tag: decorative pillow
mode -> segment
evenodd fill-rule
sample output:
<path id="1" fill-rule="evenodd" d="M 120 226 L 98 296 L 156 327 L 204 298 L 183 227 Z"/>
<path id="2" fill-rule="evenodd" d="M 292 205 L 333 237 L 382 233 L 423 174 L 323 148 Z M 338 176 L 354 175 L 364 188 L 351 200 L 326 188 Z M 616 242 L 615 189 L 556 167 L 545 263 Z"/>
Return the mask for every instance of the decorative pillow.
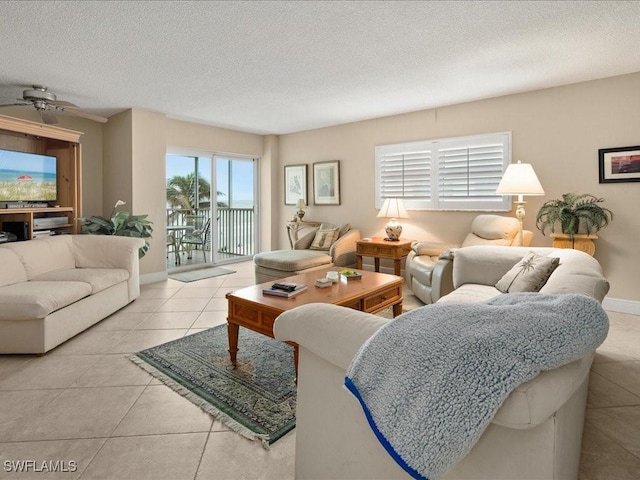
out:
<path id="1" fill-rule="evenodd" d="M 313 250 L 329 250 L 331 246 L 337 239 L 340 231 L 339 227 L 329 228 L 322 228 L 322 225 L 318 231 L 317 231 L 314 239 L 309 248 Z"/>
<path id="2" fill-rule="evenodd" d="M 550 276 L 559 264 L 560 259 L 556 257 L 547 257 L 538 255 L 533 252 L 529 252 L 524 258 L 513 267 L 496 283 L 495 287 L 503 293 L 526 292 L 538 292 L 544 285 Z"/>

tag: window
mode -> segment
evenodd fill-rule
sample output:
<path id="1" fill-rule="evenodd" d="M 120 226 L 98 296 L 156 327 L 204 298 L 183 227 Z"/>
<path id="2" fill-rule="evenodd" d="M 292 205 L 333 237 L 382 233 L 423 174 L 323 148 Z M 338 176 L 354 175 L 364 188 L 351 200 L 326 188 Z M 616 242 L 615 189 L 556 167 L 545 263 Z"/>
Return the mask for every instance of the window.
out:
<path id="1" fill-rule="evenodd" d="M 507 132 L 474 136 L 380 146 L 376 147 L 376 208 L 381 208 L 384 198 L 403 198 L 405 207 L 412 210 L 470 210 L 509 211 L 511 204 L 510 196 L 497 195 L 495 191 L 507 166 L 511 163 L 511 134 Z"/>

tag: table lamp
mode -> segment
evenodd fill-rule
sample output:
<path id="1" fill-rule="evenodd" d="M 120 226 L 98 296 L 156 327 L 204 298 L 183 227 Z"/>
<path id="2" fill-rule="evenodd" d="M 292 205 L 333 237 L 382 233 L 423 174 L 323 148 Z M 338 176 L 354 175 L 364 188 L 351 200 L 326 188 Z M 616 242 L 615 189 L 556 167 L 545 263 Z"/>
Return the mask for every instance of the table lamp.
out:
<path id="1" fill-rule="evenodd" d="M 304 199 L 298 199 L 296 205 L 297 209 L 298 208 L 297 215 L 298 217 L 301 222 L 305 214 L 304 208 L 308 207 L 307 206 L 306 203 Z"/>
<path id="2" fill-rule="evenodd" d="M 386 198 L 380 211 L 376 217 L 390 218 L 390 221 L 385 226 L 385 231 L 388 237 L 384 240 L 391 241 L 399 241 L 402 230 L 402 226 L 397 222 L 396 218 L 409 218 L 404 207 L 402 199 L 398 198 Z"/>
<path id="3" fill-rule="evenodd" d="M 509 195 L 517 195 L 517 200 L 514 202 L 517 204 L 516 213 L 516 217 L 520 224 L 519 237 L 519 245 L 523 246 L 523 222 L 525 214 L 523 195 L 544 195 L 544 191 L 531 165 L 519 161 L 515 164 L 510 164 L 507 168 L 496 190 L 496 194 Z"/>

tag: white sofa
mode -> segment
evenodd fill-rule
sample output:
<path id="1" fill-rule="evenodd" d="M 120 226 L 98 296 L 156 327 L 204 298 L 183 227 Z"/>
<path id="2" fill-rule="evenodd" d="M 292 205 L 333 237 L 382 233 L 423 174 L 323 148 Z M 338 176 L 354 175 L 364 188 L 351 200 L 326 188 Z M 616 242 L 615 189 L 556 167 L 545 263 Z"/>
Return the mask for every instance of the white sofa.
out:
<path id="1" fill-rule="evenodd" d="M 123 307 L 139 296 L 139 271 L 138 250 L 144 243 L 143 239 L 113 236 L 85 235 L 59 235 L 23 242 L 7 243 L 0 245 L 0 339 L 0 354 L 43 354 Z"/>
<path id="2" fill-rule="evenodd" d="M 389 320 L 380 317 L 341 307 L 323 304 L 310 304 L 282 313 L 275 322 L 274 331 L 276 339 L 296 342 L 299 346 L 298 395 L 295 469 L 297 479 L 402 479 L 410 477 L 388 454 L 375 437 L 356 398 L 343 386 L 347 368 L 362 343 Z M 444 475 L 446 479 L 526 480 L 577 479 L 589 373 L 593 353 L 576 361 L 540 375 L 520 386 L 511 393 L 470 453 Z M 560 258 L 560 264 L 542 288 L 541 293 L 582 293 L 602 301 L 609 288 L 598 261 L 581 251 L 560 249 L 493 246 L 474 246 L 457 249 L 453 266 L 454 291 L 439 302 L 479 302 L 501 294 L 493 285 L 514 265 L 530 251 Z"/>
<path id="3" fill-rule="evenodd" d="M 520 223 L 516 218 L 489 214 L 479 215 L 473 220 L 470 233 L 466 236 L 461 245 L 456 245 L 427 241 L 414 241 L 406 260 L 405 279 L 410 290 L 425 304 L 435 303 L 439 298 L 453 291 L 451 251 L 461 247 L 480 245 L 492 245 L 515 246 L 519 245 L 519 239 Z M 523 246 L 529 246 L 534 235 L 531 231 L 523 230 Z"/>

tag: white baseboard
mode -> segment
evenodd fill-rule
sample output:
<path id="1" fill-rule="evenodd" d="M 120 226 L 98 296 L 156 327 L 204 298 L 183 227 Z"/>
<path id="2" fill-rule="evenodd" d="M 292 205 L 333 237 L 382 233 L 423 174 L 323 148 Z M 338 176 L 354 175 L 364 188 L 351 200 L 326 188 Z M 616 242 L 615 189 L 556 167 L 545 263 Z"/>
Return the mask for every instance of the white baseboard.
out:
<path id="1" fill-rule="evenodd" d="M 640 302 L 630 300 L 620 299 L 605 297 L 602 304 L 605 310 L 610 311 L 622 313 L 626 313 L 636 315 L 640 315 Z"/>
<path id="2" fill-rule="evenodd" d="M 159 282 L 168 280 L 168 273 L 165 271 L 162 272 L 157 272 L 146 274 L 140 275 L 140 284 L 142 285 Z"/>

